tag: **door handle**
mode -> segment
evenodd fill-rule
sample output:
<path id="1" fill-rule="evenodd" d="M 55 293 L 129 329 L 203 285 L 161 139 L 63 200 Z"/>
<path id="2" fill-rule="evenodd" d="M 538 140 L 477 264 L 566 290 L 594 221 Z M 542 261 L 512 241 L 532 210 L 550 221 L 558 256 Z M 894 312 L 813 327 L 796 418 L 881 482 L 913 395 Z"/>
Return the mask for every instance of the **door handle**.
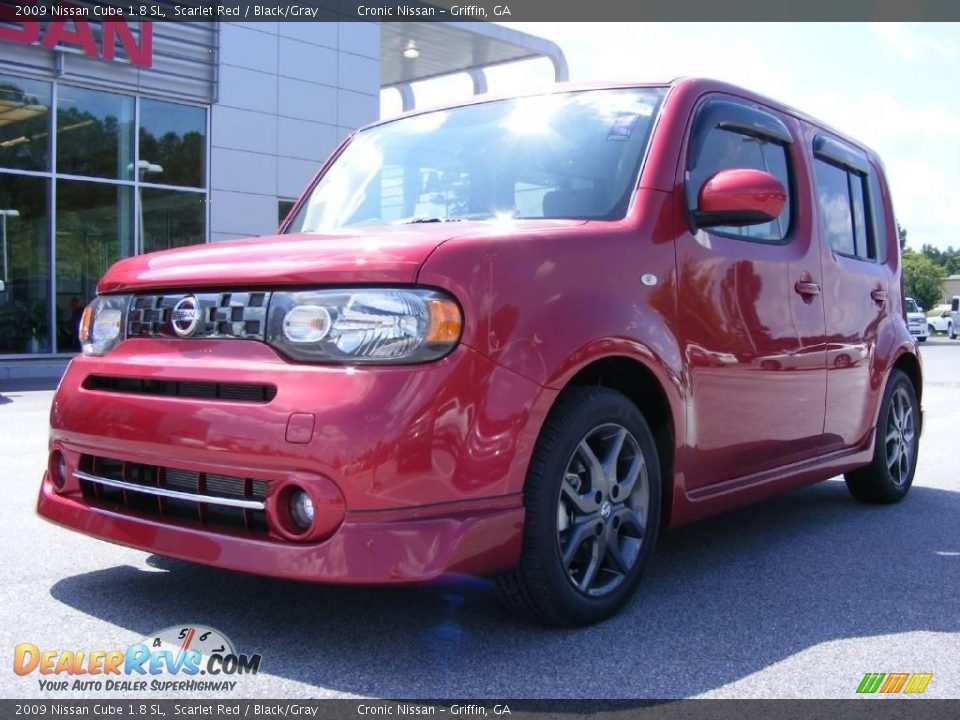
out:
<path id="1" fill-rule="evenodd" d="M 872 299 L 879 305 L 881 305 L 887 301 L 888 297 L 887 291 L 876 289 L 870 293 Z"/>
<path id="2" fill-rule="evenodd" d="M 799 294 L 806 297 L 811 297 L 819 295 L 821 290 L 818 283 L 811 281 L 800 280 L 795 283 L 794 290 Z"/>

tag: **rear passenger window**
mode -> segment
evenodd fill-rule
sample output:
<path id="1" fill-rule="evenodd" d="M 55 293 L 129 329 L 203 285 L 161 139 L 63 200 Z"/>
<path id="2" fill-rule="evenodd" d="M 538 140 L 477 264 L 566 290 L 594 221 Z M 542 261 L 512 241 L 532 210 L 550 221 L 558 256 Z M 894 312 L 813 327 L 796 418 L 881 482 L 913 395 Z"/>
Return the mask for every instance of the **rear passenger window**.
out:
<path id="1" fill-rule="evenodd" d="M 690 186 L 699 190 L 712 175 L 724 169 L 752 169 L 764 171 L 776 177 L 787 191 L 787 201 L 780 216 L 772 222 L 741 227 L 725 226 L 711 228 L 709 232 L 731 235 L 759 241 L 776 242 L 783 240 L 789 229 L 791 214 L 790 199 L 792 195 L 788 167 L 787 152 L 784 146 L 772 140 L 747 135 L 718 127 L 707 134 L 695 165 L 689 172 L 688 181 Z"/>
<path id="2" fill-rule="evenodd" d="M 877 172 L 873 171 L 868 178 L 870 217 L 872 222 L 873 236 L 875 245 L 877 261 L 881 263 L 887 262 L 887 233 L 883 201 L 883 197 Z"/>
<path id="3" fill-rule="evenodd" d="M 857 259 L 886 262 L 887 231 L 883 208 L 883 200 L 878 173 L 862 150 L 825 134 L 819 134 L 813 141 L 816 194 L 824 239 L 834 252 Z"/>
<path id="4" fill-rule="evenodd" d="M 851 204 L 847 171 L 839 167 L 817 160 L 815 162 L 816 172 L 817 198 L 824 235 L 827 242 L 834 251 L 846 255 L 855 255 L 855 250 Z"/>
<path id="5" fill-rule="evenodd" d="M 858 172 L 817 159 L 815 165 L 818 204 L 825 238 L 830 247 L 837 253 L 862 259 L 876 260 L 878 256 L 875 239 L 877 235 L 871 226 L 875 221 L 877 213 L 869 212 L 868 208 L 881 200 L 873 197 L 869 207 L 867 203 L 867 178 Z"/>
<path id="6" fill-rule="evenodd" d="M 866 217 L 864 197 L 863 178 L 855 174 L 849 174 L 848 179 L 850 184 L 851 206 L 853 217 L 854 241 L 854 254 L 860 257 L 873 257 L 873 253 L 868 247 L 868 229 L 866 225 Z"/>

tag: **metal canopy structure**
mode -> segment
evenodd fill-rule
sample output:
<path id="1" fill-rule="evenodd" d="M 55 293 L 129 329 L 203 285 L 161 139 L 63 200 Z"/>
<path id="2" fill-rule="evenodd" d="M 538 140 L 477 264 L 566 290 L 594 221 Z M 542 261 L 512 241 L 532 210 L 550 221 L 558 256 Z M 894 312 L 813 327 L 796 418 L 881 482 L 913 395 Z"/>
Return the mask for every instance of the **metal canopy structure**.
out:
<path id="1" fill-rule="evenodd" d="M 559 46 L 549 40 L 494 24 L 483 22 L 431 22 L 427 23 L 381 23 L 381 87 L 397 89 L 401 96 L 404 111 L 413 109 L 416 103 L 410 83 L 464 73 L 472 79 L 474 95 L 486 92 L 485 68 L 506 63 L 543 58 L 549 59 L 553 65 L 556 82 L 564 82 L 569 78 L 565 56 Z"/>

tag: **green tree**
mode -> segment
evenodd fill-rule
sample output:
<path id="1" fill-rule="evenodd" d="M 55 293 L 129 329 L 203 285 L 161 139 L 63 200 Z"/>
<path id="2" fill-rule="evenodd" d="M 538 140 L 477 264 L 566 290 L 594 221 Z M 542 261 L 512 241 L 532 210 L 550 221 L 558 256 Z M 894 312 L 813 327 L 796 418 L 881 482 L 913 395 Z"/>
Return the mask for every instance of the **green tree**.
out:
<path id="1" fill-rule="evenodd" d="M 929 244 L 924 243 L 921 247 L 921 254 L 927 257 L 934 263 L 943 266 L 945 258 L 945 253 L 944 253 L 934 246 Z"/>
<path id="2" fill-rule="evenodd" d="M 925 309 L 930 309 L 938 303 L 942 295 L 941 283 L 946 274 L 942 268 L 926 256 L 908 249 L 903 251 L 903 281 L 906 295 L 915 299 L 917 303 Z"/>
<path id="3" fill-rule="evenodd" d="M 948 246 L 945 250 L 941 250 L 929 244 L 923 244 L 921 248 L 921 254 L 943 269 L 945 275 L 952 275 L 960 272 L 960 251 L 956 250 L 953 246 Z"/>

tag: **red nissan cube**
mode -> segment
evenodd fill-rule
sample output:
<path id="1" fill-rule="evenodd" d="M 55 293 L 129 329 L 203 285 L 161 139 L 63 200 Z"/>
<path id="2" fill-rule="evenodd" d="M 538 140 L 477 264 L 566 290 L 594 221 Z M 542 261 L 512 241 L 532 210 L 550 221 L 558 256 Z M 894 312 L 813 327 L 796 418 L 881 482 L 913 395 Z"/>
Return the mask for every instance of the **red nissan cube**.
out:
<path id="1" fill-rule="evenodd" d="M 492 576 L 508 604 L 550 624 L 575 625 L 603 620 L 623 605 L 637 588 L 660 530 L 843 473 L 855 499 L 878 504 L 903 500 L 914 478 L 922 420 L 920 355 L 906 325 L 896 224 L 881 161 L 862 144 L 768 98 L 712 80 L 686 79 L 670 83 L 563 86 L 543 94 L 468 103 L 373 124 L 350 137 L 326 163 L 275 236 L 135 256 L 113 265 L 81 321 L 82 355 L 72 360 L 52 405 L 49 462 L 39 494 L 38 513 L 69 529 L 146 551 L 230 569 L 326 583 L 411 583 L 456 574 Z"/>

